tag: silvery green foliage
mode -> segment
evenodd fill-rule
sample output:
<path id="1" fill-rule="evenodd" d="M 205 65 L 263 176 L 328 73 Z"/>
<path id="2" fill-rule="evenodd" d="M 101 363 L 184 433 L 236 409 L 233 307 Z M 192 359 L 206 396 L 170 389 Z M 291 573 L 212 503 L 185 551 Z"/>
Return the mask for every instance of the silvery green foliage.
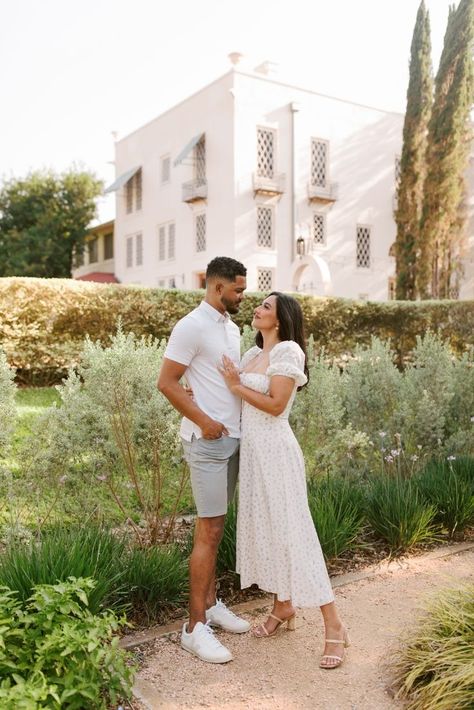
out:
<path id="1" fill-rule="evenodd" d="M 14 427 L 16 415 L 15 404 L 15 394 L 16 388 L 13 381 L 14 373 L 8 364 L 5 354 L 0 349 L 0 454 L 6 449 L 10 442 Z"/>
<path id="2" fill-rule="evenodd" d="M 417 444 L 432 451 L 443 444 L 449 425 L 450 410 L 455 390 L 455 360 L 448 345 L 437 336 L 429 332 L 423 338 L 417 336 L 417 344 L 413 354 L 413 361 L 406 369 L 402 380 L 401 395 L 398 413 L 398 429 L 401 434 L 402 445 L 406 453 L 416 452 Z"/>
<path id="3" fill-rule="evenodd" d="M 39 476 L 52 476 L 55 481 L 69 479 L 75 485 L 75 495 L 93 493 L 99 485 L 107 485 L 110 491 L 125 499 L 140 488 L 144 499 L 138 501 L 142 510 L 150 506 L 156 497 L 156 486 L 178 487 L 177 474 L 181 460 L 179 440 L 179 414 L 158 391 L 156 385 L 165 345 L 150 337 L 137 338 L 131 333 L 125 334 L 120 327 L 108 347 L 86 339 L 77 374 L 71 370 L 64 385 L 58 387 L 62 402 L 61 407 L 52 406 L 37 423 L 34 442 L 30 442 L 38 452 L 33 461 L 32 470 Z M 161 478 L 157 484 L 157 471 Z"/>
<path id="4" fill-rule="evenodd" d="M 365 433 L 355 430 L 351 424 L 346 422 L 341 376 L 337 367 L 328 365 L 324 359 L 324 353 L 316 358 L 314 354 L 314 345 L 311 337 L 308 347 L 309 384 L 297 394 L 293 408 L 291 422 L 304 454 L 308 476 L 331 472 L 338 472 L 357 465 L 369 449 L 369 438 Z"/>
<path id="5" fill-rule="evenodd" d="M 474 348 L 453 362 L 453 396 L 450 403 L 447 424 L 447 431 L 448 437 L 444 447 L 448 454 L 463 455 L 474 455 Z"/>
<path id="6" fill-rule="evenodd" d="M 247 325 L 244 325 L 243 330 L 241 336 L 241 355 L 245 354 L 248 350 L 255 346 L 255 342 L 256 330 Z"/>
<path id="7" fill-rule="evenodd" d="M 358 345 L 355 351 L 355 358 L 348 363 L 342 377 L 344 386 L 344 403 L 349 421 L 355 429 L 366 433 L 373 442 L 378 438 L 378 433 L 382 430 L 386 432 L 391 441 L 397 431 L 396 415 L 399 404 L 402 380 L 402 375 L 395 366 L 389 343 L 384 343 L 377 338 L 372 338 L 371 347 L 364 349 Z"/>

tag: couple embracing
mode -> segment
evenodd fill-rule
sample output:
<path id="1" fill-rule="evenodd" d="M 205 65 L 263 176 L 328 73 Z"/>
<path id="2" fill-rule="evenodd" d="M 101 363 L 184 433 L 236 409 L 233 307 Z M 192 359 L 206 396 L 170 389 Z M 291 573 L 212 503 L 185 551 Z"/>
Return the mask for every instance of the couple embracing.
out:
<path id="1" fill-rule="evenodd" d="M 254 638 L 264 639 L 274 635 L 282 628 L 295 629 L 296 607 L 320 607 L 325 627 L 325 649 L 319 666 L 329 670 L 341 664 L 348 641 L 347 632 L 339 616 L 323 556 L 308 506 L 304 462 L 301 450 L 289 425 L 288 418 L 296 394 L 308 381 L 302 311 L 295 298 L 278 292 L 271 293 L 255 310 L 252 324 L 257 331 L 256 344 L 240 358 L 240 332 L 229 316 L 238 312 L 246 286 L 246 267 L 229 257 L 217 257 L 208 264 L 206 275 L 206 294 L 201 304 L 176 324 L 170 336 L 158 382 L 159 389 L 183 416 L 181 431 L 184 454 L 190 468 L 192 489 L 197 511 L 194 545 L 190 559 L 190 619 L 182 628 L 181 647 L 207 662 L 224 663 L 232 660 L 232 654 L 215 636 L 212 627 L 218 626 L 231 633 L 250 632 L 250 624 L 237 616 L 216 597 L 215 574 L 217 551 L 223 532 L 225 517 L 239 478 L 239 497 L 237 531 L 237 568 L 243 589 L 254 584 L 275 595 L 272 611 L 264 623 L 252 629 Z M 192 398 L 179 383 L 184 374 L 193 394 Z"/>

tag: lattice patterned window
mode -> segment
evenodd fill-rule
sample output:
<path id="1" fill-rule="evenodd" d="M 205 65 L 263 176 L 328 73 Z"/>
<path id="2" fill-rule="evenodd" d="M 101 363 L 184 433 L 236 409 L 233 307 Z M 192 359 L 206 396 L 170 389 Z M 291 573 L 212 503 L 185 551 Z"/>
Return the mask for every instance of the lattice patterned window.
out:
<path id="1" fill-rule="evenodd" d="M 133 211 L 133 204 L 134 182 L 133 176 L 130 180 L 128 180 L 125 186 L 126 200 L 126 209 L 127 215 Z"/>
<path id="2" fill-rule="evenodd" d="M 166 156 L 161 159 L 161 183 L 164 184 L 168 183 L 170 180 L 170 157 Z"/>
<path id="3" fill-rule="evenodd" d="M 137 267 L 143 265 L 143 238 L 141 233 L 138 233 L 135 237 L 135 248 L 136 254 L 135 258 Z"/>
<path id="4" fill-rule="evenodd" d="M 130 269 L 133 265 L 133 237 L 127 237 L 126 242 L 126 267 Z"/>
<path id="5" fill-rule="evenodd" d="M 175 277 L 172 277 L 169 279 L 168 286 L 171 289 L 175 289 L 176 287 L 176 282 Z"/>
<path id="6" fill-rule="evenodd" d="M 400 181 L 401 173 L 401 157 L 396 155 L 395 160 L 394 172 L 395 174 L 395 185 L 398 187 Z"/>
<path id="7" fill-rule="evenodd" d="M 272 270 L 267 268 L 258 268 L 258 290 L 263 292 L 268 291 L 272 289 Z"/>
<path id="8" fill-rule="evenodd" d="M 158 232 L 158 259 L 161 261 L 165 260 L 166 256 L 166 230 L 165 226 L 160 226 Z"/>
<path id="9" fill-rule="evenodd" d="M 327 187 L 327 181 L 328 149 L 328 144 L 326 141 L 315 139 L 311 139 L 311 184 L 322 187 Z"/>
<path id="10" fill-rule="evenodd" d="M 315 212 L 313 215 L 313 244 L 326 244 L 326 224 L 325 215 L 321 213 Z"/>
<path id="11" fill-rule="evenodd" d="M 203 213 L 196 216 L 195 225 L 195 236 L 196 252 L 201 252 L 206 250 L 206 215 L 207 214 Z"/>
<path id="12" fill-rule="evenodd" d="M 135 176 L 135 209 L 139 211 L 142 207 L 142 172 L 141 168 L 136 172 Z"/>
<path id="13" fill-rule="evenodd" d="M 196 145 L 194 150 L 195 154 L 194 167 L 195 179 L 201 183 L 205 183 L 206 177 L 206 153 L 205 136 L 203 136 L 200 141 Z"/>
<path id="14" fill-rule="evenodd" d="M 108 233 L 104 235 L 104 258 L 105 260 L 113 258 L 114 254 L 113 233 Z"/>
<path id="15" fill-rule="evenodd" d="M 175 224 L 171 222 L 168 226 L 168 259 L 175 259 Z"/>
<path id="16" fill-rule="evenodd" d="M 88 241 L 88 248 L 89 262 L 90 264 L 98 262 L 98 238 L 94 237 Z"/>
<path id="17" fill-rule="evenodd" d="M 257 209 L 257 245 L 260 247 L 272 248 L 273 244 L 273 211 L 271 207 L 258 206 Z"/>
<path id="18" fill-rule="evenodd" d="M 272 179 L 274 177 L 275 167 L 275 131 L 269 129 L 257 128 L 257 172 L 258 176 Z"/>
<path id="19" fill-rule="evenodd" d="M 370 256 L 370 242 L 371 240 L 370 227 L 366 226 L 362 226 L 358 225 L 357 230 L 356 259 L 357 267 L 364 268 L 369 268 L 371 259 Z"/>

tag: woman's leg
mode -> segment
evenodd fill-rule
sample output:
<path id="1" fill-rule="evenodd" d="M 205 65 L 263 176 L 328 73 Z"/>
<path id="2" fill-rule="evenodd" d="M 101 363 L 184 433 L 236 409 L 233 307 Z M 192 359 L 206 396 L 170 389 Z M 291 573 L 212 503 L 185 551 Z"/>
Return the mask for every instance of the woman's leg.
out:
<path id="1" fill-rule="evenodd" d="M 320 607 L 324 622 L 326 639 L 341 639 L 341 644 L 329 643 L 325 643 L 324 655 L 344 657 L 344 633 L 345 629 L 334 601 Z M 336 659 L 324 659 L 323 663 L 324 667 L 331 667 L 339 664 Z"/>
<path id="2" fill-rule="evenodd" d="M 274 616 L 283 621 L 290 618 L 295 615 L 296 612 L 292 604 L 291 600 L 280 601 L 276 598 L 276 594 L 274 594 L 274 601 L 271 613 Z M 261 636 L 266 636 L 266 634 L 262 627 L 263 627 L 270 636 L 279 625 L 279 622 L 270 615 L 264 623 L 257 627 L 256 631 L 256 635 Z"/>

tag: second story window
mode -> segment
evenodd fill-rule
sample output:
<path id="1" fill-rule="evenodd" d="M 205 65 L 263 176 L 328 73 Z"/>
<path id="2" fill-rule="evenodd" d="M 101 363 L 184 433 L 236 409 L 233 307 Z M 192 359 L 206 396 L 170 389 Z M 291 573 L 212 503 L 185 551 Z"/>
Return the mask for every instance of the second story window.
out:
<path id="1" fill-rule="evenodd" d="M 126 242 L 126 267 L 130 269 L 133 265 L 133 237 L 129 236 L 131 237 L 127 237 Z"/>
<path id="2" fill-rule="evenodd" d="M 125 191 L 126 213 L 129 214 L 137 210 L 141 210 L 142 206 L 142 171 L 140 167 L 136 172 L 127 182 L 125 186 Z"/>
<path id="3" fill-rule="evenodd" d="M 105 260 L 113 258 L 114 254 L 113 233 L 108 233 L 104 235 L 104 258 Z"/>
<path id="4" fill-rule="evenodd" d="M 273 248 L 273 211 L 271 207 L 259 206 L 257 208 L 257 245 L 260 247 Z"/>
<path id="5" fill-rule="evenodd" d="M 370 268 L 371 262 L 371 230 L 369 226 L 358 225 L 357 228 L 356 257 L 356 263 L 358 268 Z"/>
<path id="6" fill-rule="evenodd" d="M 263 128 L 257 128 L 257 174 L 259 177 L 274 178 L 275 170 L 275 147 L 276 149 L 275 130 Z"/>
<path id="7" fill-rule="evenodd" d="M 196 252 L 202 252 L 206 250 L 206 216 L 205 212 L 200 214 L 196 215 L 195 224 L 195 244 Z"/>
<path id="8" fill-rule="evenodd" d="M 328 159 L 329 145 L 327 141 L 313 138 L 311 141 L 311 184 L 319 187 L 326 188 L 328 185 Z"/>
<path id="9" fill-rule="evenodd" d="M 166 184 L 170 182 L 170 156 L 165 156 L 161 158 L 161 171 L 160 180 L 162 185 Z"/>
<path id="10" fill-rule="evenodd" d="M 89 262 L 90 264 L 98 262 L 98 237 L 94 237 L 88 241 L 88 248 Z"/>
<path id="11" fill-rule="evenodd" d="M 198 142 L 195 147 L 194 152 L 194 176 L 195 180 L 199 183 L 205 183 L 206 179 L 206 152 L 205 135 L 203 135 Z"/>

